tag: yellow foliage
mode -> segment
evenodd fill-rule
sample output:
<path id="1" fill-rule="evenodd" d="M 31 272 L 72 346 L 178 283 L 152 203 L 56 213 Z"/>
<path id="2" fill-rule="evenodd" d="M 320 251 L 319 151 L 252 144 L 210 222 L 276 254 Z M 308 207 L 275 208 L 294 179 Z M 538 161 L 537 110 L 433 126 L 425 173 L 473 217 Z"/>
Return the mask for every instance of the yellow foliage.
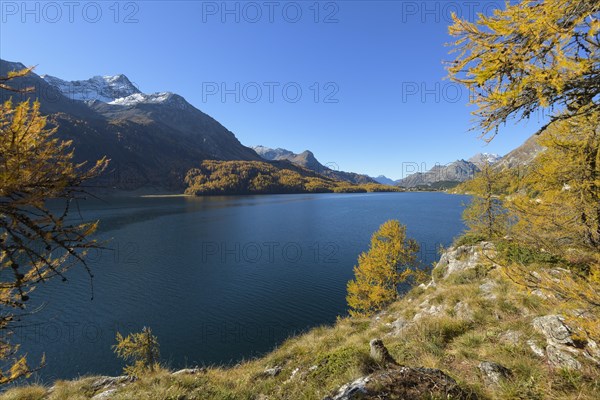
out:
<path id="1" fill-rule="evenodd" d="M 160 356 L 159 345 L 157 337 L 152 334 L 152 330 L 148 327 L 144 327 L 141 332 L 130 334 L 124 338 L 119 332 L 116 336 L 117 344 L 112 347 L 117 356 L 125 360 L 133 361 L 134 365 L 129 365 L 125 367 L 124 371 L 127 375 L 134 376 L 139 376 L 147 371 L 154 371 L 157 365 Z"/>
<path id="2" fill-rule="evenodd" d="M 402 225 L 396 220 L 391 220 L 384 223 L 372 236 L 369 251 L 359 255 L 358 266 L 354 266 L 355 279 L 349 282 L 347 286 L 348 293 L 347 302 L 351 309 L 350 314 L 354 316 L 361 315 L 370 315 L 380 310 L 398 298 L 398 284 L 412 280 L 419 280 L 425 273 L 418 269 L 418 265 L 416 255 L 419 250 L 419 246 L 415 240 L 406 238 L 406 227 Z"/>
<path id="3" fill-rule="evenodd" d="M 473 198 L 471 203 L 465 210 L 462 217 L 472 233 L 488 240 L 491 240 L 503 236 L 506 232 L 508 221 L 508 216 L 499 198 L 502 191 L 500 173 L 488 164 L 482 166 L 481 170 L 469 183 L 469 188 L 473 193 Z"/>
<path id="4" fill-rule="evenodd" d="M 450 28 L 450 34 L 456 37 L 453 51 L 457 53 L 456 59 L 448 66 L 450 76 L 454 81 L 464 84 L 472 94 L 472 102 L 478 107 L 475 112 L 484 136 L 491 141 L 499 127 L 511 119 L 529 118 L 542 107 L 551 113 L 561 109 L 567 112 L 552 115 L 552 121 L 570 118 L 575 115 L 587 115 L 600 109 L 598 103 L 600 71 L 600 40 L 598 36 L 598 14 L 600 10 L 600 0 L 577 1 L 557 0 L 525 0 L 517 3 L 506 2 L 505 10 L 496 10 L 492 16 L 480 15 L 478 20 L 473 23 L 453 15 L 454 24 Z"/>
<path id="5" fill-rule="evenodd" d="M 72 224 L 66 220 L 71 202 L 78 199 L 82 182 L 98 175 L 105 167 L 108 161 L 102 160 L 85 172 L 82 165 L 73 164 L 70 144 L 55 137 L 56 128 L 48 129 L 45 117 L 41 116 L 39 103 L 22 102 L 16 106 L 9 100 L 0 105 L 0 277 L 0 305 L 4 308 L 0 320 L 0 330 L 3 334 L 0 340 L 0 384 L 10 382 L 31 372 L 25 357 L 17 357 L 18 346 L 10 343 L 7 338 L 13 333 L 14 309 L 22 310 L 37 284 L 58 275 L 65 280 L 64 273 L 72 266 L 80 262 L 84 264 L 85 250 L 98 245 L 88 237 L 95 231 L 97 223 Z M 55 213 L 47 208 L 46 201 L 51 198 L 64 200 L 65 207 L 61 213 Z M 7 89 L 6 82 L 13 78 L 26 75 L 30 70 L 25 70 L 0 79 L 0 88 Z"/>

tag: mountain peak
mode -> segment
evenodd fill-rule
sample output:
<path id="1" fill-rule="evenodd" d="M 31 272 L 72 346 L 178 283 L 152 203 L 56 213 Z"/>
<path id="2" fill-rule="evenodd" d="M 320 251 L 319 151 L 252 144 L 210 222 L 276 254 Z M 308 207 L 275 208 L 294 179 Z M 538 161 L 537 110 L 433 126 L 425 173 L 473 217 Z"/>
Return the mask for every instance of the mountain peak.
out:
<path id="1" fill-rule="evenodd" d="M 467 161 L 475 164 L 479 166 L 480 166 L 487 163 L 489 164 L 493 164 L 499 161 L 502 157 L 497 154 L 493 153 L 489 153 L 483 152 L 485 153 L 479 153 L 475 155 L 469 159 Z"/>
<path id="2" fill-rule="evenodd" d="M 95 76 L 87 80 L 67 81 L 61 79 L 50 75 L 42 75 L 41 78 L 51 85 L 58 89 L 63 95 L 73 100 L 86 101 L 92 101 L 96 100 L 107 103 L 136 94 L 141 93 L 137 87 L 123 74 L 111 76 Z"/>
<path id="3" fill-rule="evenodd" d="M 4 76 L 8 74 L 8 72 L 22 70 L 27 68 L 25 65 L 19 62 L 13 62 L 1 59 L 0 60 L 0 75 Z"/>

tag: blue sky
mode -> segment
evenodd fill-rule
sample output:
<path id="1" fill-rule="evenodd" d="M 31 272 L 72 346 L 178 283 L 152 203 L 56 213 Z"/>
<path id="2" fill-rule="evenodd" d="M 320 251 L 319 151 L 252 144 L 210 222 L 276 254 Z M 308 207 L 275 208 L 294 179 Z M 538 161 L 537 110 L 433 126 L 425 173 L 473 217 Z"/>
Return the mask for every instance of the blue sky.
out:
<path id="1" fill-rule="evenodd" d="M 3 0 L 0 4 L 0 58 L 38 66 L 36 72 L 71 80 L 86 79 L 94 75 L 126 74 L 143 92 L 173 91 L 232 130 L 243 144 L 285 148 L 297 152 L 310 148 L 320 161 L 344 170 L 400 178 L 416 165 L 424 169 L 482 152 L 506 153 L 523 142 L 541 124 L 537 120 L 516 126 L 509 125 L 487 146 L 470 128 L 473 124 L 466 91 L 447 79 L 443 61 L 451 58 L 444 44 L 451 40 L 447 33 L 451 10 L 472 20 L 476 12 L 489 13 L 493 8 L 502 6 L 502 1 L 275 1 L 240 2 L 183 1 L 29 2 Z"/>

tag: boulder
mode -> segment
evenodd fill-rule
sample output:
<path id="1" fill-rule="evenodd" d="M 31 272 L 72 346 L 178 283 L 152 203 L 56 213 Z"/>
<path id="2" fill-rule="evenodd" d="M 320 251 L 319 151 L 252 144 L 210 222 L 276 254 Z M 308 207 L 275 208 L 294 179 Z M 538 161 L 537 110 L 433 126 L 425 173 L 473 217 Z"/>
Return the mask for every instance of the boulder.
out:
<path id="1" fill-rule="evenodd" d="M 116 389 L 109 389 L 93 396 L 91 399 L 92 400 L 110 400 L 115 393 L 116 391 Z"/>
<path id="2" fill-rule="evenodd" d="M 387 324 L 393 329 L 386 335 L 393 336 L 401 336 L 406 328 L 410 325 L 410 322 L 400 317 L 391 323 Z"/>
<path id="3" fill-rule="evenodd" d="M 495 247 L 492 243 L 486 242 L 482 242 L 476 245 L 465 245 L 454 248 L 450 248 L 444 252 L 434 270 L 433 276 L 437 276 L 444 280 L 453 274 L 477 267 L 479 265 L 490 265 L 494 264 L 490 260 L 495 254 Z"/>
<path id="4" fill-rule="evenodd" d="M 486 361 L 482 361 L 478 367 L 482 374 L 485 382 L 493 385 L 497 385 L 503 380 L 511 377 L 512 373 L 509 369 L 497 363 Z"/>
<path id="5" fill-rule="evenodd" d="M 476 399 L 475 395 L 459 387 L 456 381 L 440 370 L 425 368 L 398 367 L 391 369 L 377 371 L 370 375 L 362 377 L 348 384 L 344 385 L 333 395 L 325 398 L 324 400 L 350 400 L 409 399 L 413 400 L 438 398 L 459 400 Z"/>
<path id="6" fill-rule="evenodd" d="M 430 305 L 428 300 L 426 300 L 419 305 L 420 311 L 417 312 L 413 318 L 413 321 L 417 321 L 425 317 L 430 316 L 440 316 L 445 310 L 444 304 L 434 305 Z"/>
<path id="7" fill-rule="evenodd" d="M 536 344 L 534 340 L 528 340 L 527 343 L 530 348 L 534 354 L 540 357 L 545 357 L 545 350 L 540 347 Z"/>
<path id="8" fill-rule="evenodd" d="M 97 391 L 103 389 L 110 389 L 116 386 L 121 386 L 128 383 L 135 381 L 135 378 L 130 376 L 119 376 L 115 377 L 105 376 L 101 376 L 93 381 L 91 385 L 91 390 Z"/>
<path id="9" fill-rule="evenodd" d="M 560 316 L 556 315 L 549 315 L 535 318 L 532 322 L 534 328 L 545 336 L 548 343 L 553 345 L 557 344 L 568 345 L 573 345 L 574 343 L 571 337 L 571 329 L 564 323 L 564 319 Z"/>
<path id="10" fill-rule="evenodd" d="M 370 376 L 366 376 L 357 379 L 350 383 L 343 385 L 338 391 L 334 397 L 325 397 L 324 400 L 344 400 L 359 399 L 364 398 L 363 396 L 369 394 L 366 386 L 370 379 Z"/>
<path id="11" fill-rule="evenodd" d="M 279 366 L 274 366 L 276 367 L 264 369 L 266 370 L 261 374 L 265 377 L 274 377 L 278 375 L 282 370 L 283 369 Z"/>
<path id="12" fill-rule="evenodd" d="M 572 356 L 577 352 L 574 350 L 570 349 L 565 346 L 548 345 L 546 348 L 546 351 L 549 363 L 554 366 L 559 368 L 572 369 L 581 369 L 581 363 Z"/>
<path id="13" fill-rule="evenodd" d="M 200 368 L 197 367 L 193 368 L 188 368 L 179 370 L 172 373 L 173 376 L 186 375 L 192 375 L 197 374 L 203 372 L 205 372 L 205 368 Z"/>
<path id="14" fill-rule="evenodd" d="M 497 297 L 495 293 L 493 293 L 496 287 L 497 287 L 497 283 L 488 279 L 487 279 L 479 286 L 479 290 L 481 291 L 483 298 L 484 298 L 488 300 L 495 300 Z"/>

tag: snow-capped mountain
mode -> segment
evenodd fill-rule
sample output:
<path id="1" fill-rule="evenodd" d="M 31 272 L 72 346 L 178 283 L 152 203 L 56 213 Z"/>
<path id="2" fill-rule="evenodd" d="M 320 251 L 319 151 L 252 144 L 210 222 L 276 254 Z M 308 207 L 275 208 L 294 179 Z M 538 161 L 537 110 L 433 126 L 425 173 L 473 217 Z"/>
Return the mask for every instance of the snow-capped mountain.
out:
<path id="1" fill-rule="evenodd" d="M 76 162 L 88 161 L 92 162 L 105 156 L 111 160 L 109 170 L 103 177 L 106 181 L 98 182 L 98 186 L 122 189 L 152 188 L 159 190 L 180 191 L 185 186 L 184 179 L 186 173 L 204 160 L 260 160 L 259 156 L 251 149 L 242 145 L 232 132 L 218 122 L 189 103 L 182 96 L 168 92 L 144 94 L 124 75 L 99 76 L 79 81 L 68 81 L 49 75 L 41 77 L 33 72 L 25 77 L 16 79 L 11 84 L 17 88 L 34 88 L 33 92 L 17 93 L 0 89 L 0 100 L 11 98 L 15 101 L 39 99 L 42 113 L 51 117 L 58 125 L 57 136 L 64 140 L 72 140 Z M 0 76 L 6 76 L 11 71 L 24 69 L 24 64 L 0 60 Z"/>
<path id="2" fill-rule="evenodd" d="M 494 164 L 498 162 L 502 157 L 497 154 L 491 153 L 478 153 L 466 161 L 468 161 L 477 165 L 478 166 L 480 166 L 484 164 Z"/>
<path id="3" fill-rule="evenodd" d="M 123 74 L 112 76 L 95 76 L 87 80 L 71 81 L 66 81 L 50 75 L 45 75 L 39 76 L 52 86 L 58 89 L 60 93 L 71 100 L 86 101 L 99 101 L 107 103 L 136 94 L 141 94 L 140 90 Z"/>
<path id="4" fill-rule="evenodd" d="M 112 105 L 130 107 L 139 104 L 157 104 L 172 101 L 179 101 L 180 108 L 183 107 L 183 103 L 177 99 L 178 96 L 171 92 L 161 92 L 150 94 L 142 93 L 124 74 L 112 76 L 95 76 L 87 80 L 71 81 L 66 81 L 56 77 L 48 75 L 41 76 L 46 82 L 57 89 L 61 94 L 70 99 L 90 103 L 96 102 L 96 101 Z"/>
<path id="5" fill-rule="evenodd" d="M 260 145 L 252 147 L 262 158 L 269 160 L 279 160 L 284 159 L 291 160 L 289 159 L 295 157 L 298 155 L 286 149 L 278 148 L 275 149 Z"/>

